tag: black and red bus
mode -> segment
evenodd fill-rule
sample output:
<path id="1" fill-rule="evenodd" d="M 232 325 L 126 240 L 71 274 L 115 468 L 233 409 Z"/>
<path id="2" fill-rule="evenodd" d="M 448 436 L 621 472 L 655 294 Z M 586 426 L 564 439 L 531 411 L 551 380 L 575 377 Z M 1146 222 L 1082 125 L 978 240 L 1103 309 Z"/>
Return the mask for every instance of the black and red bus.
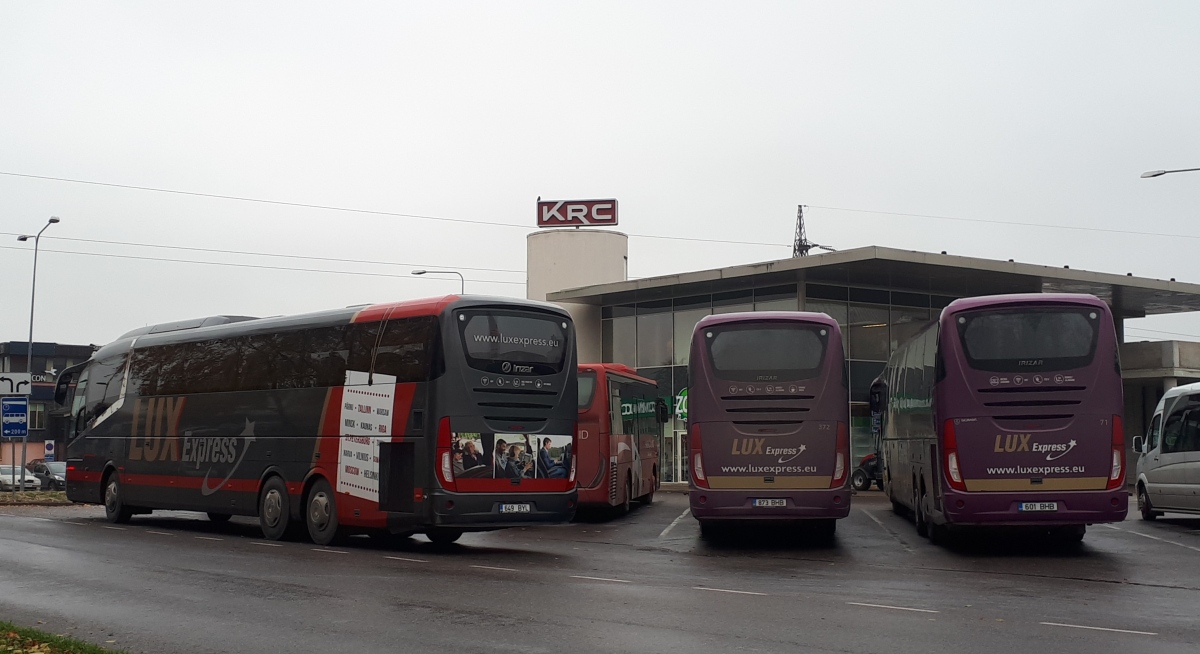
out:
<path id="1" fill-rule="evenodd" d="M 343 533 L 425 534 L 435 542 L 453 542 L 464 532 L 569 521 L 574 514 L 577 494 L 569 452 L 575 433 L 577 395 L 575 329 L 567 312 L 549 304 L 487 297 L 448 296 L 263 319 L 222 316 L 137 329 L 97 351 L 88 362 L 65 370 L 57 381 L 56 400 L 71 407 L 72 422 L 67 447 L 67 496 L 75 502 L 104 504 L 109 521 L 120 522 L 157 509 L 200 511 L 221 522 L 233 515 L 257 516 L 264 536 L 274 540 L 304 530 L 315 543 L 326 544 Z"/>
<path id="2" fill-rule="evenodd" d="M 578 371 L 579 396 L 577 468 L 579 472 L 579 503 L 585 507 L 616 507 L 627 513 L 634 499 L 649 504 L 660 485 L 659 452 L 663 427 L 669 417 L 668 407 L 659 397 L 656 382 L 637 375 L 633 369 L 622 364 L 606 363 L 602 364 L 581 364 Z"/>

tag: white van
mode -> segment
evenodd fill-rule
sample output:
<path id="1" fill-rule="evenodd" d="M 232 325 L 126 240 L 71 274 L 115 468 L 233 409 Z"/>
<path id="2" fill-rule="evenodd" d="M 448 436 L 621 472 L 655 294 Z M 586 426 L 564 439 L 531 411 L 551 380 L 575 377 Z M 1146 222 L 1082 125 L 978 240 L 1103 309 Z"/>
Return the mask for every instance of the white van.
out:
<path id="1" fill-rule="evenodd" d="M 1136 492 L 1138 507 L 1144 520 L 1153 520 L 1165 511 L 1200 514 L 1200 382 L 1169 389 L 1158 404 L 1145 437 L 1134 437 L 1134 448 L 1140 455 L 1136 465 L 1137 481 Z"/>

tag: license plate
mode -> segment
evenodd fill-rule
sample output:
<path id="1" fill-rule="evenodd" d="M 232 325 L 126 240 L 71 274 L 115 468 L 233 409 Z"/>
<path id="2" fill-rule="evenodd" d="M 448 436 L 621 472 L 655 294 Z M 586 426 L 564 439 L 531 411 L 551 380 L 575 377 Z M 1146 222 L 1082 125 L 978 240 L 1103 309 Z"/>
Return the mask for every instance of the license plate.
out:
<path id="1" fill-rule="evenodd" d="M 1058 510 L 1058 506 L 1057 502 L 1021 502 L 1018 507 L 1019 511 L 1036 512 L 1053 512 Z"/>
<path id="2" fill-rule="evenodd" d="M 753 499 L 753 506 L 758 507 L 786 507 L 786 499 Z"/>
<path id="3" fill-rule="evenodd" d="M 531 513 L 531 504 L 527 503 L 511 503 L 509 504 L 500 504 L 500 513 Z"/>

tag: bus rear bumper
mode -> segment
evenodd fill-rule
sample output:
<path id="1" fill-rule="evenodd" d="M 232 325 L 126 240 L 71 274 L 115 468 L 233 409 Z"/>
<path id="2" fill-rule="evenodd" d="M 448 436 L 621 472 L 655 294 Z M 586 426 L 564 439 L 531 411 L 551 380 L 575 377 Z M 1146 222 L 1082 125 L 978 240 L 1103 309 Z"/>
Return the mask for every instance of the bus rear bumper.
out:
<path id="1" fill-rule="evenodd" d="M 954 525 L 1035 526 L 1060 526 L 1118 522 L 1125 520 L 1128 510 L 1130 493 L 1125 488 L 1108 491 L 1016 492 L 946 492 L 943 499 L 942 521 L 934 517 L 935 522 Z M 1030 502 L 1055 504 L 1056 510 L 1021 510 L 1021 504 Z"/>
<path id="2" fill-rule="evenodd" d="M 689 492 L 691 512 L 695 518 L 705 520 L 769 521 L 779 520 L 837 519 L 846 517 L 850 510 L 850 492 L 848 488 L 821 490 L 784 491 L 772 490 L 767 491 L 743 490 L 734 491 L 702 489 L 692 487 Z M 787 503 L 782 507 L 755 506 L 755 500 L 765 500 L 782 499 Z"/>
<path id="3" fill-rule="evenodd" d="M 431 495 L 428 500 L 432 503 L 431 522 L 433 526 L 454 528 L 466 531 L 479 531 L 502 528 L 567 523 L 573 518 L 578 504 L 577 491 L 565 493 L 549 493 L 545 492 L 516 494 L 465 493 L 440 493 Z M 501 505 L 529 506 L 528 512 L 501 513 Z"/>

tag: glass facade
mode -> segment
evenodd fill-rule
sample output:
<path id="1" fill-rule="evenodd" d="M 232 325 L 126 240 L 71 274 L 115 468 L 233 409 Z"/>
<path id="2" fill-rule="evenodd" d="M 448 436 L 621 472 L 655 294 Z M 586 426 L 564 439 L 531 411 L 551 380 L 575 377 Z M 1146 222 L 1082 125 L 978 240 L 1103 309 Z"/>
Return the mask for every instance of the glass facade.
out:
<path id="1" fill-rule="evenodd" d="M 602 354 L 605 362 L 623 363 L 637 368 L 639 374 L 658 382 L 659 394 L 673 409 L 673 419 L 665 426 L 662 447 L 663 482 L 686 481 L 686 422 L 678 413 L 687 391 L 691 333 L 696 323 L 706 315 L 748 311 L 806 311 L 826 313 L 839 322 L 846 342 L 851 403 L 852 458 L 854 463 L 873 450 L 867 402 L 870 384 L 883 368 L 892 351 L 938 315 L 939 310 L 955 298 L 883 289 L 811 283 L 776 285 L 633 304 L 610 305 L 602 308 Z"/>

